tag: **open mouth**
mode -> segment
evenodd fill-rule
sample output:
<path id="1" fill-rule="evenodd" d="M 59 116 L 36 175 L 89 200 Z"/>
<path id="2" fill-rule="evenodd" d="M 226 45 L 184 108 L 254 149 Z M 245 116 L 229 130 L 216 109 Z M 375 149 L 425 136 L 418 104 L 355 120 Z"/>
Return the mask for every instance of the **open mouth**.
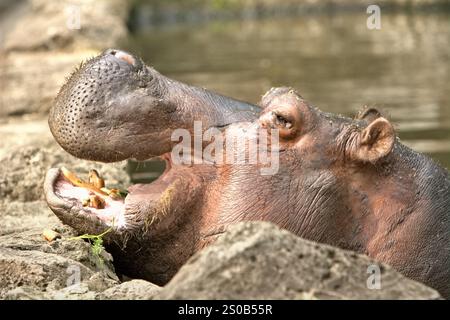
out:
<path id="1" fill-rule="evenodd" d="M 131 229 L 144 224 L 148 227 L 161 221 L 163 216 L 167 214 L 171 191 L 180 177 L 177 171 L 173 169 L 171 155 L 167 153 L 159 156 L 167 164 L 164 171 L 153 183 L 131 185 L 126 190 L 110 189 L 105 182 L 95 170 L 91 170 L 87 178 L 79 177 L 65 168 L 50 169 L 46 176 L 45 189 L 47 200 L 55 213 L 77 215 L 95 221 L 99 224 L 120 231 L 126 229 Z"/>

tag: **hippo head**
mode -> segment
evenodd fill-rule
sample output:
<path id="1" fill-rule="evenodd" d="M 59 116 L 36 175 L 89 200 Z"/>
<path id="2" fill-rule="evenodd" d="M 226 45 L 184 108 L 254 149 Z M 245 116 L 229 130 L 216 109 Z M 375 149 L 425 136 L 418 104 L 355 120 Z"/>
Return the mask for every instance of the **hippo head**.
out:
<path id="1" fill-rule="evenodd" d="M 166 170 L 157 180 L 150 184 L 135 185 L 128 188 L 129 193 L 125 199 L 112 199 L 106 197 L 105 209 L 86 207 L 81 204 L 92 192 L 80 186 L 75 186 L 68 182 L 59 168 L 48 170 L 44 187 L 48 205 L 62 221 L 82 233 L 98 234 L 112 227 L 112 231 L 105 237 L 120 269 L 138 276 L 149 277 L 156 283 L 164 283 L 196 249 L 202 246 L 203 239 L 221 231 L 214 224 L 202 227 L 203 219 L 199 210 L 193 210 L 200 204 L 208 179 L 213 180 L 216 169 L 209 165 L 195 166 L 195 170 L 188 166 L 173 165 L 170 152 L 175 142 L 171 141 L 171 134 L 176 129 L 183 129 L 191 133 L 194 121 L 201 121 L 204 129 L 213 128 L 223 129 L 233 122 L 255 120 L 260 112 L 259 107 L 169 79 L 143 63 L 139 58 L 119 50 L 109 49 L 79 66 L 62 86 L 49 115 L 49 126 L 53 135 L 62 148 L 78 158 L 104 162 L 113 162 L 129 159 L 143 160 L 158 157 L 166 161 Z M 140 262 L 131 267 L 128 262 L 134 259 L 145 262 L 149 254 L 153 257 L 147 267 L 142 267 Z M 143 247 L 146 252 L 142 260 Z"/>
<path id="2" fill-rule="evenodd" d="M 367 109 L 354 119 L 325 113 L 312 106 L 291 88 L 274 88 L 264 95 L 258 107 L 172 80 L 160 74 L 133 55 L 117 50 L 109 50 L 79 67 L 62 88 L 50 113 L 49 124 L 54 137 L 63 148 L 76 157 L 97 161 L 110 162 L 133 158 L 141 160 L 159 156 L 166 161 L 166 171 L 153 183 L 130 186 L 124 199 L 106 199 L 106 206 L 100 209 L 83 206 L 82 201 L 89 193 L 85 188 L 74 186 L 63 177 L 60 169 L 49 169 L 45 183 L 46 198 L 50 207 L 60 219 L 82 233 L 99 233 L 112 228 L 105 236 L 106 245 L 113 255 L 119 270 L 130 276 L 144 278 L 159 284 L 166 283 L 192 254 L 211 242 L 231 224 L 245 220 L 261 220 L 270 221 L 300 236 L 364 253 L 401 268 L 410 265 L 409 257 L 416 256 L 423 240 L 406 243 L 401 234 L 412 232 L 417 225 L 424 225 L 422 215 L 410 215 L 418 208 L 415 165 L 430 162 L 421 156 L 410 162 L 410 151 L 398 141 L 392 125 L 374 109 Z M 205 147 L 205 139 L 196 144 L 194 137 L 215 130 L 215 140 L 232 150 L 228 155 L 245 154 L 244 161 L 200 161 L 194 156 L 191 164 L 174 161 L 174 150 L 180 141 L 172 137 L 177 128 L 193 137 L 188 144 L 188 153 Z M 244 150 L 228 140 L 239 135 L 276 157 L 276 170 L 262 175 L 261 169 L 268 163 L 246 161 L 250 143 L 244 143 Z M 201 130 L 196 132 L 195 121 L 201 121 Z M 260 139 L 259 132 L 265 132 L 268 139 Z M 435 250 L 431 254 L 439 258 L 440 252 Z M 403 248 L 401 254 L 395 249 L 397 245 Z M 430 233 L 424 229 L 423 235 Z"/>

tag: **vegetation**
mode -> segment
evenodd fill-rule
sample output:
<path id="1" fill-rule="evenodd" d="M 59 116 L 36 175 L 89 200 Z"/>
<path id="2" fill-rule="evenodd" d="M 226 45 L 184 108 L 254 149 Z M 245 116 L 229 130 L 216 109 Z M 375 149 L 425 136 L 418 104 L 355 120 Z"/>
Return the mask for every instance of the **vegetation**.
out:
<path id="1" fill-rule="evenodd" d="M 69 238 L 69 240 L 81 240 L 79 239 L 87 240 L 91 245 L 91 249 L 94 256 L 98 258 L 100 262 L 104 262 L 101 256 L 102 251 L 106 249 L 104 248 L 103 243 L 103 237 L 112 230 L 112 226 L 102 233 L 97 235 L 85 234 L 75 237 Z"/>

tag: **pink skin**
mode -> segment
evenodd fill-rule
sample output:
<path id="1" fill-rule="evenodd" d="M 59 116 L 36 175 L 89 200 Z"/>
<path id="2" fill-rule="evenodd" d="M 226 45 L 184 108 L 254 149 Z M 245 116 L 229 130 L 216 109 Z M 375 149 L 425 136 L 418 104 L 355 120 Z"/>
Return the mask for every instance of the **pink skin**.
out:
<path id="1" fill-rule="evenodd" d="M 124 213 L 124 200 L 115 200 L 109 197 L 102 197 L 105 201 L 105 208 L 101 209 L 97 209 L 92 207 L 85 207 L 86 214 L 91 214 L 99 219 L 107 225 L 117 227 L 118 229 L 126 227 L 126 223 Z M 81 203 L 85 199 L 89 198 L 90 195 L 95 195 L 92 191 L 79 187 L 73 185 L 65 179 L 61 178 L 56 183 L 56 195 L 63 199 L 75 199 Z"/>

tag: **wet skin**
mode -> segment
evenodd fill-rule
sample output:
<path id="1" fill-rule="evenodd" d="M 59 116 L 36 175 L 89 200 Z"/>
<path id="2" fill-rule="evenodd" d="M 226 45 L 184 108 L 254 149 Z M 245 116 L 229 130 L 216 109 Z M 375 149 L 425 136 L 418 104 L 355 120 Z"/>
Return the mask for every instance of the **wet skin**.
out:
<path id="1" fill-rule="evenodd" d="M 108 50 L 81 66 L 62 88 L 50 113 L 49 124 L 55 139 L 67 151 L 77 157 L 96 161 L 111 162 L 132 158 L 142 160 L 158 156 L 166 161 L 166 170 L 154 183 L 131 186 L 125 199 L 106 199 L 105 208 L 83 207 L 82 200 L 89 194 L 86 189 L 73 186 L 62 175 L 59 169 L 49 169 L 45 182 L 46 199 L 50 207 L 61 220 L 82 233 L 99 233 L 113 225 L 113 231 L 106 235 L 107 246 L 114 256 L 118 269 L 129 276 L 143 278 L 159 284 L 165 284 L 191 255 L 216 239 L 230 225 L 239 221 L 258 220 L 270 221 L 304 238 L 359 252 L 391 265 L 405 275 L 437 289 L 444 297 L 449 297 L 450 243 L 450 181 L 447 171 L 425 156 L 415 152 L 400 143 L 390 122 L 374 109 L 366 110 L 353 119 L 322 112 L 308 103 L 295 91 L 289 88 L 275 88 L 265 93 L 258 107 L 169 79 L 146 65 L 136 56 L 117 50 Z M 183 165 L 174 163 L 170 152 L 176 143 L 169 138 L 174 129 L 183 128 L 193 132 L 194 120 L 202 120 L 203 130 L 216 127 L 224 137 L 232 132 L 252 138 L 256 130 L 266 130 L 270 136 L 276 128 L 279 133 L 279 170 L 273 175 L 261 175 L 261 164 L 206 164 Z"/>

